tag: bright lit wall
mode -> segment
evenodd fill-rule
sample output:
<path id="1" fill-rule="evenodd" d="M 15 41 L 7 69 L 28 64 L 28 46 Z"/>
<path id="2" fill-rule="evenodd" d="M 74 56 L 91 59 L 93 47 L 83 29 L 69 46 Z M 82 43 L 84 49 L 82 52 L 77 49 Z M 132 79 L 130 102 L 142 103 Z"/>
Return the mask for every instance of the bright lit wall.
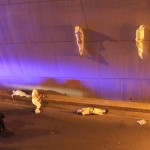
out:
<path id="1" fill-rule="evenodd" d="M 106 1 L 98 0 L 41 0 L 17 0 L 6 0 L 0 1 L 0 86 L 10 89 L 30 89 L 37 88 L 53 90 L 61 93 L 65 93 L 71 96 L 85 97 L 118 100 L 130 100 L 146 102 L 150 97 L 150 70 L 150 45 L 149 40 L 150 36 L 150 4 L 149 0 L 108 0 Z M 135 44 L 135 31 L 141 23 L 145 25 L 145 34 L 143 60 L 139 59 L 137 48 Z M 84 30 L 85 38 L 85 47 L 84 56 L 80 59 L 79 53 L 74 34 L 74 27 L 77 25 L 81 26 Z"/>

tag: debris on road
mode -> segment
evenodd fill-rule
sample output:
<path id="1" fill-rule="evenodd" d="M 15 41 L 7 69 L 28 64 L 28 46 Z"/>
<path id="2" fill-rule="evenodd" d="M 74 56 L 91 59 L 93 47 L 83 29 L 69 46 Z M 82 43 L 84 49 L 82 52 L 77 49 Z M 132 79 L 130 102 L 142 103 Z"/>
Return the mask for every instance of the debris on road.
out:
<path id="1" fill-rule="evenodd" d="M 142 125 L 146 124 L 146 121 L 143 119 L 136 122 L 140 125 Z"/>
<path id="2" fill-rule="evenodd" d="M 82 108 L 77 110 L 77 114 L 88 115 L 90 114 L 101 115 L 105 114 L 109 111 L 106 109 L 102 109 L 91 107 L 85 107 L 87 108 Z"/>

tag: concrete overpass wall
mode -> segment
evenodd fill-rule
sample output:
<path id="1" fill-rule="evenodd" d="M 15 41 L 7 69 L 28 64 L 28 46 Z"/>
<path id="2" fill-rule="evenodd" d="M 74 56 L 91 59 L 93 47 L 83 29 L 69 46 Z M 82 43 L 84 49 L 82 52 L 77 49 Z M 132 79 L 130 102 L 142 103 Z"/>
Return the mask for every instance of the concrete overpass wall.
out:
<path id="1" fill-rule="evenodd" d="M 54 90 L 61 93 L 65 93 L 70 96 L 87 97 L 127 101 L 129 100 L 145 102 L 149 102 L 150 96 L 150 41 L 150 4 L 149 0 L 0 0 L 0 71 L 0 83 L 1 87 L 17 89 L 29 89 L 38 88 Z M 135 43 L 135 32 L 140 24 L 145 24 L 145 34 L 143 60 L 138 56 L 138 52 Z M 84 56 L 80 58 L 74 35 L 74 26 L 79 25 L 84 29 L 85 39 L 85 47 Z"/>

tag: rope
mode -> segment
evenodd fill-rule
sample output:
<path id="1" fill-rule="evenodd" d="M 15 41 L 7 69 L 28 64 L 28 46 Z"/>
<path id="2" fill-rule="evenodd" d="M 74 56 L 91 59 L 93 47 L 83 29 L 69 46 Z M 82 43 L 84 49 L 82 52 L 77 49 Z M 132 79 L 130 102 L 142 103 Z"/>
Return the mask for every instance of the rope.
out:
<path id="1" fill-rule="evenodd" d="M 140 25 L 142 25 L 142 0 L 140 0 Z"/>
<path id="2" fill-rule="evenodd" d="M 82 0 L 80 0 L 82 10 L 84 18 L 86 25 L 87 29 L 88 27 L 88 25 L 87 20 L 85 15 L 84 8 L 82 2 Z"/>

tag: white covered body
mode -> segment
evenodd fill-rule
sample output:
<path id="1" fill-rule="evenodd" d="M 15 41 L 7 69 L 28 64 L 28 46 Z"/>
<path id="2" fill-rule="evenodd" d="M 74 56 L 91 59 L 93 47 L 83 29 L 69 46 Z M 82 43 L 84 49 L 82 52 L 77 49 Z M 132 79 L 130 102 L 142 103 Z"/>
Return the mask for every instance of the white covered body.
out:
<path id="1" fill-rule="evenodd" d="M 11 96 L 13 98 L 15 96 L 22 96 L 20 97 L 24 96 L 30 98 L 28 97 L 32 97 L 28 94 L 27 94 L 24 92 L 20 90 L 14 90 L 11 92 L 13 92 Z"/>
<path id="2" fill-rule="evenodd" d="M 37 106 L 36 107 L 35 112 L 36 114 L 40 113 L 41 104 L 41 100 L 37 91 L 38 90 L 33 90 L 32 93 L 32 101 L 33 105 Z"/>
<path id="3" fill-rule="evenodd" d="M 84 48 L 84 36 L 83 29 L 81 27 L 77 26 L 75 28 L 75 32 L 76 42 L 79 50 L 80 56 L 83 56 Z"/>
<path id="4" fill-rule="evenodd" d="M 106 109 L 102 109 L 91 107 L 85 107 L 87 108 L 83 108 L 78 110 L 77 111 L 78 114 L 87 115 L 91 114 L 102 115 L 106 113 L 108 111 Z"/>
<path id="5" fill-rule="evenodd" d="M 142 24 L 136 31 L 136 38 L 135 38 L 137 49 L 138 47 L 138 54 L 141 59 L 143 59 L 143 54 L 142 56 L 143 52 L 143 47 L 144 33 L 144 27 Z"/>

